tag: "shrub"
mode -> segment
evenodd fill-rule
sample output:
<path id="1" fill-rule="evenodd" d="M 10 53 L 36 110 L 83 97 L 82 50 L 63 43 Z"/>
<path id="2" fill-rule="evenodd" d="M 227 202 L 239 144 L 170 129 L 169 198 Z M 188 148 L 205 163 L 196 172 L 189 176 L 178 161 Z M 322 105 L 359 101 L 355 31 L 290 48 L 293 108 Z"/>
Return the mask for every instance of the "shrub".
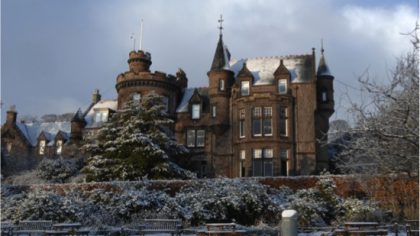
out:
<path id="1" fill-rule="evenodd" d="M 57 183 L 63 183 L 78 172 L 78 165 L 77 161 L 73 160 L 66 160 L 61 158 L 55 159 L 44 158 L 38 166 L 37 171 L 37 175 L 41 178 L 50 182 Z"/>

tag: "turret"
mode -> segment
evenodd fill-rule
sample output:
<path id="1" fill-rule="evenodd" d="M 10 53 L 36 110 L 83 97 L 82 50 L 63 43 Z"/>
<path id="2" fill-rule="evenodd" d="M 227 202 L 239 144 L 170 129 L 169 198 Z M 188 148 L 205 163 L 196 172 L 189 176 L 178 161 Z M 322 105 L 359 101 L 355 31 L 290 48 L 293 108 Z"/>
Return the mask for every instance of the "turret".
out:
<path id="1" fill-rule="evenodd" d="M 321 55 L 317 71 L 317 99 L 318 109 L 323 112 L 327 113 L 329 118 L 334 112 L 334 97 L 333 82 L 334 76 L 331 74 L 324 55 L 324 50 L 325 49 L 321 48 Z"/>
<path id="2" fill-rule="evenodd" d="M 129 57 L 128 62 L 130 71 L 135 72 L 133 73 L 146 72 L 150 72 L 150 66 L 152 63 L 151 59 L 151 55 L 149 52 L 145 52 L 141 50 L 137 51 L 132 51 L 129 53 Z"/>
<path id="3" fill-rule="evenodd" d="M 334 78 L 331 73 L 325 59 L 323 46 L 321 48 L 321 55 L 317 71 L 317 79 L 316 83 L 317 97 L 317 103 L 316 120 L 315 118 L 316 126 L 316 136 L 317 142 L 316 146 L 317 152 L 317 173 L 329 168 L 329 160 L 327 146 L 328 136 L 327 136 L 329 128 L 329 119 L 334 112 L 333 80 Z"/>
<path id="4" fill-rule="evenodd" d="M 220 25 L 220 32 L 219 39 L 213 59 L 210 71 L 207 73 L 209 81 L 209 91 L 210 103 L 212 114 L 212 121 L 213 125 L 217 126 L 219 125 L 220 130 L 224 130 L 224 126 L 229 125 L 229 101 L 231 89 L 234 82 L 234 72 L 230 70 L 229 62 L 230 58 L 230 54 L 227 49 L 223 42 L 223 35 L 221 31 L 222 27 Z M 219 20 L 220 23 L 223 20 Z"/>
<path id="5" fill-rule="evenodd" d="M 86 124 L 85 119 L 84 121 L 83 115 L 80 109 L 78 109 L 78 110 L 74 116 L 71 121 L 71 128 L 70 139 L 72 142 L 76 142 L 76 143 L 82 140 L 83 136 L 83 130 Z"/>

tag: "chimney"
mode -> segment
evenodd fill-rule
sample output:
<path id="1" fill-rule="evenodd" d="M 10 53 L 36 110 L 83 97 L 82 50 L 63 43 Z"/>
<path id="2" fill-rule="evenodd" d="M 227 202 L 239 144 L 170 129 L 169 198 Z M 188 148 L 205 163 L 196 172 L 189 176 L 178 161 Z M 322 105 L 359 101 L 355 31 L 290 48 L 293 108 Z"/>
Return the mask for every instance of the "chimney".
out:
<path id="1" fill-rule="evenodd" d="M 10 125 L 16 124 L 17 114 L 15 105 L 12 105 L 7 112 L 7 116 L 6 123 Z"/>
<path id="2" fill-rule="evenodd" d="M 94 104 L 98 103 L 101 99 L 101 96 L 98 89 L 95 89 L 92 95 L 92 103 Z"/>

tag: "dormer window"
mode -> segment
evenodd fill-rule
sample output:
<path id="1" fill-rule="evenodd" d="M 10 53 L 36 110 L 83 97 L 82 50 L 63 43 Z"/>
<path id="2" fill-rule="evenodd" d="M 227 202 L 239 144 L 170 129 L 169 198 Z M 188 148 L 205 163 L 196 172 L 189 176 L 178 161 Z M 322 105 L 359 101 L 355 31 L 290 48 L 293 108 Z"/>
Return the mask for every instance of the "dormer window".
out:
<path id="1" fill-rule="evenodd" d="M 56 153 L 57 155 L 61 155 L 63 146 L 63 141 L 61 140 L 57 140 L 56 143 Z"/>
<path id="2" fill-rule="evenodd" d="M 249 96 L 250 92 L 249 90 L 250 88 L 250 82 L 248 81 L 242 81 L 241 84 L 241 96 Z"/>
<path id="3" fill-rule="evenodd" d="M 192 104 L 192 119 L 200 119 L 200 112 L 201 108 L 200 104 Z"/>
<path id="4" fill-rule="evenodd" d="M 287 92 L 287 80 L 285 79 L 280 79 L 278 82 L 278 90 L 279 94 L 286 94 Z"/>
<path id="5" fill-rule="evenodd" d="M 225 89 L 225 84 L 223 79 L 220 79 L 219 82 L 219 89 L 220 91 L 224 91 Z"/>
<path id="6" fill-rule="evenodd" d="M 106 111 L 97 111 L 95 114 L 95 122 L 99 123 L 102 122 L 107 122 L 108 120 L 108 112 Z"/>
<path id="7" fill-rule="evenodd" d="M 45 153 L 46 141 L 44 140 L 40 140 L 39 145 L 39 155 L 44 155 Z"/>

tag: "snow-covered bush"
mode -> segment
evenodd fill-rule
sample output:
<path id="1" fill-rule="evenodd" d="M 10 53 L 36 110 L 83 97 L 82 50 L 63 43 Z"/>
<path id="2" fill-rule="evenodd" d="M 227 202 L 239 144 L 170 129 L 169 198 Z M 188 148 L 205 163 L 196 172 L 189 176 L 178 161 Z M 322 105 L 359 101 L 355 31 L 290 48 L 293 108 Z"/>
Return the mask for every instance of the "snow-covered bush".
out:
<path id="1" fill-rule="evenodd" d="M 79 167 L 78 160 L 67 160 L 62 158 L 52 159 L 48 158 L 44 158 L 39 164 L 36 171 L 38 177 L 53 183 L 64 183 L 68 179 L 73 176 L 78 172 Z"/>
<path id="2" fill-rule="evenodd" d="M 299 212 L 299 222 L 301 226 L 324 226 L 329 225 L 335 221 L 337 221 L 337 216 L 341 214 L 341 199 L 335 194 L 335 190 L 336 186 L 334 180 L 327 176 L 322 176 L 319 180 L 314 188 L 298 190 L 296 193 L 290 196 L 291 207 Z"/>
<path id="3" fill-rule="evenodd" d="M 348 198 L 343 201 L 342 207 L 344 211 L 344 220 L 347 221 L 379 221 L 379 222 L 383 220 L 384 214 L 378 207 L 376 202 L 371 201 L 367 200 L 361 200 L 352 198 Z"/>

